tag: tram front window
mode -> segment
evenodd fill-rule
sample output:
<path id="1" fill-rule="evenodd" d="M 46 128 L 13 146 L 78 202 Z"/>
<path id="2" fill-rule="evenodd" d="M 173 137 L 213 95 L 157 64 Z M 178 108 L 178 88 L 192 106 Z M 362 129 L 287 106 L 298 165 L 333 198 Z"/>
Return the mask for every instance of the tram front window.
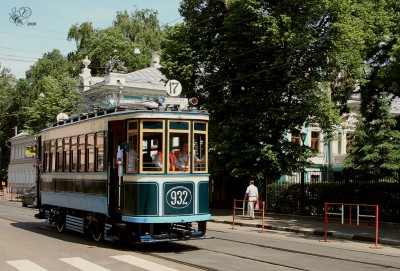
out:
<path id="1" fill-rule="evenodd" d="M 205 171 L 206 169 L 206 136 L 203 134 L 195 134 L 194 139 L 194 153 L 193 151 L 194 157 L 193 156 L 194 163 L 194 170 L 197 171 Z"/>
<path id="2" fill-rule="evenodd" d="M 170 155 L 170 169 L 173 171 L 178 171 L 183 172 L 188 171 L 189 165 L 189 153 L 188 134 L 186 133 L 170 133 L 170 150 L 171 148 Z"/>
<path id="3" fill-rule="evenodd" d="M 207 164 L 207 158 L 208 160 L 207 153 L 208 145 L 207 138 L 208 128 L 207 123 L 203 122 L 196 122 L 194 123 L 193 134 L 193 140 L 194 138 L 193 147 L 193 156 L 192 158 L 194 162 L 194 169 L 193 167 L 194 172 L 206 172 L 208 171 Z"/>
<path id="4" fill-rule="evenodd" d="M 162 133 L 143 133 L 143 156 L 142 154 L 143 162 L 143 171 L 163 171 L 163 146 L 161 138 L 162 138 Z"/>

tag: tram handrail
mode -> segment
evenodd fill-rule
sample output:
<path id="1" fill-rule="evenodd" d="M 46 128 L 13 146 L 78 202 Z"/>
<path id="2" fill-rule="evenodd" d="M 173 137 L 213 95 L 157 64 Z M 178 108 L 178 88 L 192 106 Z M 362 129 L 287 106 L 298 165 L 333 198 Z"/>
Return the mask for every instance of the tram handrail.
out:
<path id="1" fill-rule="evenodd" d="M 235 222 L 236 210 L 242 210 L 242 216 L 245 216 L 245 210 L 246 202 L 249 202 L 249 200 L 238 200 L 234 199 L 233 206 L 233 212 L 232 225 L 232 229 L 235 229 Z M 260 212 L 262 213 L 262 222 L 261 233 L 264 233 L 265 214 L 265 201 L 262 201 L 262 207 L 257 211 L 255 209 L 255 212 Z M 242 208 L 238 207 L 235 206 L 237 206 L 236 202 L 242 202 Z M 259 202 L 261 201 L 257 201 L 255 202 Z"/>
<path id="2" fill-rule="evenodd" d="M 378 246 L 379 218 L 379 205 L 359 204 L 334 203 L 333 203 L 324 202 L 324 240 L 322 241 L 328 242 L 327 237 L 327 230 L 329 222 L 328 215 L 335 215 L 341 217 L 341 224 L 335 223 L 329 223 L 332 224 L 347 226 L 354 226 L 368 228 L 375 228 L 375 246 L 369 248 L 383 248 Z M 360 217 L 364 217 L 375 218 L 374 226 L 360 225 Z M 374 209 L 375 215 L 360 214 L 360 207 L 370 207 Z M 333 212 L 328 212 L 329 206 L 341 206 L 341 213 Z M 344 223 L 345 217 L 344 211 L 345 207 L 349 207 L 349 218 L 348 216 L 349 223 L 347 224 Z M 353 219 L 352 218 L 352 208 L 357 207 L 356 224 L 352 223 Z"/>

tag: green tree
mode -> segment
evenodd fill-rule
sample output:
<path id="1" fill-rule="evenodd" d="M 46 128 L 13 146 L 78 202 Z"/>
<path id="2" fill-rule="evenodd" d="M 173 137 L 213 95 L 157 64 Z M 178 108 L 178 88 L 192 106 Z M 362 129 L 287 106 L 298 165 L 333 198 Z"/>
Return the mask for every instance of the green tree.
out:
<path id="1" fill-rule="evenodd" d="M 161 38 L 163 33 L 157 17 L 157 12 L 149 9 L 138 10 L 138 9 L 129 15 L 127 11 L 117 12 L 117 16 L 113 23 L 113 27 L 120 29 L 122 33 L 134 43 L 134 45 L 140 49 L 144 55 L 150 55 L 155 51 L 159 51 L 160 49 Z"/>
<path id="2" fill-rule="evenodd" d="M 27 119 L 25 120 L 24 127 L 28 133 L 33 134 L 48 126 L 47 125 L 55 122 L 58 113 L 74 114 L 83 111 L 81 106 L 82 100 L 81 94 L 78 91 L 78 80 L 71 77 L 72 69 L 71 63 L 57 50 L 52 51 L 44 54 L 42 58 L 37 61 L 31 68 L 32 77 L 28 80 L 29 88 L 29 94 L 27 95 L 32 101 L 26 108 Z"/>
<path id="3" fill-rule="evenodd" d="M 46 76 L 38 82 L 37 87 L 41 94 L 28 110 L 29 119 L 25 122 L 25 128 L 29 133 L 33 134 L 45 128 L 50 124 L 55 123 L 57 114 L 62 113 L 69 115 L 82 111 L 80 104 L 82 103 L 82 99 L 77 87 L 77 81 L 68 77 L 65 77 L 59 80 L 51 76 Z"/>
<path id="4" fill-rule="evenodd" d="M 303 154 L 298 145 L 283 140 L 283 134 L 301 128 L 304 123 L 308 125 L 319 125 L 327 134 L 331 134 L 339 122 L 339 111 L 335 104 L 345 103 L 353 92 L 355 84 L 361 77 L 360 71 L 364 66 L 363 52 L 366 37 L 364 31 L 367 25 L 363 20 L 366 14 L 371 11 L 368 6 L 343 0 L 329 1 L 258 1 L 254 0 L 238 1 L 216 1 L 186 0 L 181 3 L 181 12 L 185 22 L 167 31 L 162 50 L 163 68 L 169 78 L 182 80 L 183 85 L 193 87 L 185 92 L 198 95 L 203 106 L 211 112 L 210 131 L 210 157 L 213 172 L 236 177 L 249 175 L 266 177 L 272 173 L 285 174 L 298 170 L 302 166 Z M 178 58 L 174 58 L 178 51 L 182 51 Z M 175 72 L 176 67 L 183 67 Z"/>
<path id="5" fill-rule="evenodd" d="M 400 34 L 400 3 L 397 1 L 373 1 L 374 5 L 374 16 L 369 16 L 371 21 L 369 30 L 371 37 L 365 51 L 368 68 L 364 70 L 364 84 L 360 84 L 361 106 L 361 113 L 368 123 L 378 117 L 378 113 L 380 112 L 378 99 L 382 93 L 389 93 L 395 96 L 400 97 L 400 66 L 398 60 L 400 56 L 400 42 L 398 38 Z"/>
<path id="6" fill-rule="evenodd" d="M 373 173 L 377 173 L 383 170 L 400 170 L 400 132 L 396 126 L 397 122 L 390 112 L 390 103 L 386 94 L 382 94 L 378 99 L 377 114 L 377 118 L 367 122 L 365 122 L 365 118 L 360 118 L 357 129 L 354 133 L 354 137 L 352 142 L 350 145 L 350 154 L 344 161 L 344 166 L 347 168 L 351 168 Z"/>
<path id="7" fill-rule="evenodd" d="M 153 52 L 159 51 L 162 33 L 157 16 L 157 12 L 146 9 L 144 10 L 135 10 L 135 12 L 129 15 L 127 11 L 118 12 L 112 26 L 105 29 L 94 29 L 91 23 L 87 22 L 80 25 L 75 24 L 69 29 L 68 40 L 75 40 L 77 46 L 77 50 L 69 54 L 68 58 L 74 65 L 74 75 L 77 76 L 80 70 L 82 60 L 87 56 L 91 61 L 90 69 L 93 75 L 104 75 L 109 60 L 113 57 L 117 57 L 124 62 L 125 69 L 120 70 L 120 72 L 132 71 L 143 68 L 148 67 Z M 141 50 L 140 54 L 135 54 L 136 47 Z"/>
<path id="8" fill-rule="evenodd" d="M 1 164 L 0 178 L 4 181 L 7 177 L 7 166 L 9 162 L 10 153 L 8 148 L 6 146 L 6 141 L 14 135 L 15 118 L 16 119 L 18 114 L 14 111 L 13 100 L 17 97 L 13 96 L 15 95 L 14 88 L 16 81 L 15 77 L 11 74 L 9 69 L 0 66 L 0 131 L 0 166 Z"/>
<path id="9" fill-rule="evenodd" d="M 88 46 L 90 43 L 91 39 L 93 39 L 98 31 L 94 29 L 92 23 L 90 22 L 85 22 L 79 25 L 75 24 L 69 28 L 67 39 L 70 40 L 75 40 L 77 49 L 83 51 L 83 53 L 88 53 Z"/>

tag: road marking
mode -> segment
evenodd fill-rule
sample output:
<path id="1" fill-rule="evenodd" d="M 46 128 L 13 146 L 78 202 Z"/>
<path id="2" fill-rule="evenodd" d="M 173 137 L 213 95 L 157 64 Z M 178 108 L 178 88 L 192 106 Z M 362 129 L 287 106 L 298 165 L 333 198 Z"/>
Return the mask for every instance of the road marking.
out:
<path id="1" fill-rule="evenodd" d="M 28 260 L 16 260 L 14 261 L 6 261 L 7 263 L 11 265 L 18 270 L 23 271 L 48 271 L 45 269 Z"/>
<path id="2" fill-rule="evenodd" d="M 177 271 L 179 270 L 167 267 L 148 261 L 129 255 L 122 255 L 118 256 L 112 256 L 110 257 L 124 262 L 150 271 Z"/>
<path id="3" fill-rule="evenodd" d="M 73 257 L 71 258 L 60 258 L 60 260 L 64 261 L 64 262 L 73 266 L 81 270 L 86 271 L 111 271 L 108 269 L 106 269 L 102 267 L 90 262 L 85 260 L 78 257 Z"/>

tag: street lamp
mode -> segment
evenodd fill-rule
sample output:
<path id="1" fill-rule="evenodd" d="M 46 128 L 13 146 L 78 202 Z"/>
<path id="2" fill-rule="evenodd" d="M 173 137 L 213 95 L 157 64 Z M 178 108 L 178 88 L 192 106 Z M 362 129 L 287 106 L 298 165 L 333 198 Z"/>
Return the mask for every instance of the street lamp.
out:
<path id="1" fill-rule="evenodd" d="M 305 159 L 303 159 L 303 165 L 301 175 L 301 188 L 300 207 L 300 213 L 303 214 L 305 213 L 305 207 L 304 203 L 305 193 L 305 184 L 304 186 L 305 180 Z M 304 146 L 307 134 L 305 132 L 301 132 L 300 135 L 300 137 L 302 142 L 302 146 L 303 156 L 305 152 Z"/>

